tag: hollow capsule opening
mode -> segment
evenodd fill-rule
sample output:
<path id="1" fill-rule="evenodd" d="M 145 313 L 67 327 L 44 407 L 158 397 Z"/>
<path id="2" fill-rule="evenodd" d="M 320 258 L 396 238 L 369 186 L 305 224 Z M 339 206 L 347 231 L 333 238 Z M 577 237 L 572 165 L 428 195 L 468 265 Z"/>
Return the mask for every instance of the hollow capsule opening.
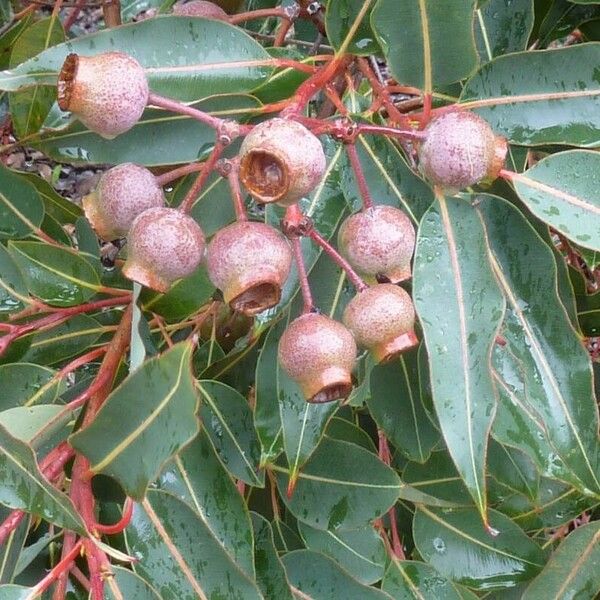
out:
<path id="1" fill-rule="evenodd" d="M 264 203 L 269 203 L 278 201 L 285 195 L 289 187 L 289 176 L 287 166 L 275 154 L 262 150 L 252 150 L 243 157 L 240 167 L 240 177 L 248 191 L 258 200 Z"/>
<path id="2" fill-rule="evenodd" d="M 343 382 L 341 383 L 335 383 L 325 386 L 309 399 L 307 401 L 311 403 L 326 403 L 347 398 L 350 394 L 353 387 L 351 383 Z"/>
<path id="3" fill-rule="evenodd" d="M 253 316 L 261 312 L 278 304 L 281 296 L 281 290 L 279 286 L 275 284 L 267 282 L 263 282 L 252 286 L 247 289 L 230 301 L 230 305 L 233 310 L 237 311 L 249 316 Z"/>

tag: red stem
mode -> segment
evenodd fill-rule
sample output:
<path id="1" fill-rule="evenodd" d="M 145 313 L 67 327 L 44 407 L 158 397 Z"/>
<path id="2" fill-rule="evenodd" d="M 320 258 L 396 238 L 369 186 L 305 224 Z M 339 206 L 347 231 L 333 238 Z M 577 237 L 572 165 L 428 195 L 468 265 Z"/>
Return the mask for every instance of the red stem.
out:
<path id="1" fill-rule="evenodd" d="M 345 147 L 355 178 L 362 200 L 363 208 L 366 209 L 372 208 L 374 203 L 364 174 L 358 153 L 354 144 L 347 144 Z"/>
<path id="2" fill-rule="evenodd" d="M 266 9 L 261 9 L 245 12 L 230 16 L 228 20 L 230 24 L 237 24 L 246 21 L 256 20 L 257 19 L 273 17 L 285 19 L 291 21 L 290 16 L 284 8 L 268 8 Z"/>
<path id="3" fill-rule="evenodd" d="M 300 237 L 294 236 L 290 239 L 295 261 L 297 267 L 297 271 L 303 299 L 303 314 L 314 311 L 314 305 L 303 256 L 302 251 Z M 291 205 L 286 211 L 285 220 L 291 222 L 297 222 L 302 216 L 297 205 Z"/>
<path id="4" fill-rule="evenodd" d="M 197 199 L 197 197 L 202 187 L 212 172 L 224 149 L 223 144 L 217 141 L 211 153 L 206 161 L 202 170 L 199 174 L 184 198 L 179 208 L 183 213 L 189 213 L 193 207 Z"/>
<path id="5" fill-rule="evenodd" d="M 91 362 L 102 355 L 107 351 L 107 346 L 101 346 L 103 347 L 96 348 L 80 356 L 69 363 L 54 375 L 53 379 L 61 379 L 73 371 L 82 366 Z"/>
<path id="6" fill-rule="evenodd" d="M 71 565 L 77 557 L 83 544 L 83 540 L 79 540 L 74 546 L 54 567 L 40 582 L 33 587 L 29 597 L 39 597 L 45 590 L 49 588 L 52 583 L 58 579 L 63 572 L 68 572 Z"/>
<path id="7" fill-rule="evenodd" d="M 312 228 L 308 234 L 308 236 L 318 244 L 332 259 L 336 263 L 344 270 L 347 276 L 358 292 L 365 290 L 368 286 L 354 270 L 351 266 L 339 253 L 316 229 Z"/>
<path id="8" fill-rule="evenodd" d="M 67 32 L 70 30 L 80 13 L 82 8 L 85 3 L 85 0 L 77 0 L 77 1 L 64 24 L 64 31 Z"/>
<path id="9" fill-rule="evenodd" d="M 240 221 L 247 221 L 248 219 L 244 203 L 239 180 L 239 168 L 238 161 L 234 161 L 231 169 L 227 176 L 228 181 L 230 188 L 232 200 L 237 220 Z"/>
<path id="10" fill-rule="evenodd" d="M 182 166 L 161 174 L 155 177 L 156 181 L 159 186 L 163 186 L 186 175 L 197 172 L 202 170 L 204 166 L 204 162 L 196 162 Z"/>
<path id="11" fill-rule="evenodd" d="M 106 525 L 98 523 L 94 523 L 94 529 L 98 532 L 105 535 L 113 535 L 122 532 L 129 524 L 132 517 L 134 504 L 131 498 L 127 497 L 123 507 L 123 514 L 121 518 L 117 523 L 110 525 Z"/>
<path id="12" fill-rule="evenodd" d="M 290 19 L 284 19 L 279 25 L 276 32 L 276 36 L 273 45 L 275 47 L 279 47 L 284 43 L 286 36 L 293 24 L 293 21 Z"/>
<path id="13" fill-rule="evenodd" d="M 177 113 L 188 116 L 213 128 L 218 129 L 223 124 L 224 120 L 216 117 L 175 100 L 167 98 L 151 92 L 148 97 L 147 104 Z"/>

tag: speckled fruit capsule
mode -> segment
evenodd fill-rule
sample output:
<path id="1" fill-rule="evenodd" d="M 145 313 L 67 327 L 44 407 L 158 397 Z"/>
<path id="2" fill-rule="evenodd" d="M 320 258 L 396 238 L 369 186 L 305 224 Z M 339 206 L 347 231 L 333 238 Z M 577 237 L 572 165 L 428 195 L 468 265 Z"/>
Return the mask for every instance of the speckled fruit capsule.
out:
<path id="1" fill-rule="evenodd" d="M 371 284 L 383 279 L 395 283 L 411 278 L 411 259 L 414 251 L 415 241 L 414 227 L 405 213 L 394 207 L 381 205 L 377 205 L 350 216 L 341 225 L 338 236 L 338 246 L 340 251 L 358 273 Z"/>
<path id="2" fill-rule="evenodd" d="M 219 6 L 206 0 L 194 0 L 185 3 L 181 2 L 174 5 L 172 11 L 174 15 L 183 16 L 198 17 L 216 20 L 228 20 L 228 14 Z"/>
<path id="3" fill-rule="evenodd" d="M 434 118 L 424 130 L 425 140 L 418 151 L 420 166 L 423 173 L 431 182 L 449 190 L 458 190 L 477 183 L 485 179 L 494 180 L 503 167 L 507 151 L 507 143 L 505 138 L 495 135 L 489 124 L 476 114 L 466 111 L 455 111 L 446 113 Z"/>
<path id="4" fill-rule="evenodd" d="M 214 285 L 223 292 L 224 300 L 235 310 L 250 316 L 255 315 L 277 304 L 281 296 L 281 289 L 289 274 L 292 260 L 292 253 L 287 239 L 278 231 L 265 223 L 245 221 L 238 221 L 218 231 L 209 244 L 207 255 L 207 267 L 209 276 Z"/>
<path id="5" fill-rule="evenodd" d="M 133 127 L 139 120 L 147 103 L 149 90 L 145 72 L 139 63 L 133 58 L 121 52 L 108 52 L 89 57 L 69 54 L 64 63 L 58 78 L 58 103 L 61 110 L 70 111 L 86 126 L 104 138 L 111 139 Z"/>
<path id="6" fill-rule="evenodd" d="M 147 209 L 164 206 L 165 200 L 162 188 L 158 184 L 155 177 L 148 169 L 132 163 L 125 163 L 116 166 L 103 173 L 95 191 L 83 198 L 82 202 L 85 214 L 94 229 L 100 237 L 106 240 L 112 240 L 126 236 L 135 218 Z"/>
<path id="7" fill-rule="evenodd" d="M 419 342 L 414 332 L 415 313 L 412 301 L 408 293 L 404 289 L 392 284 L 379 284 L 359 292 L 350 302 L 344 311 L 343 322 L 354 336 L 359 346 L 369 349 L 378 363 L 390 360 L 406 350 L 415 346 Z"/>
<path id="8" fill-rule="evenodd" d="M 352 390 L 351 373 L 355 365 L 357 350 L 356 343 L 350 331 L 342 324 L 322 314 L 307 313 L 292 321 L 280 339 L 278 353 L 280 364 L 287 374 L 298 383 L 306 400 L 312 403 L 322 403 L 346 398 Z"/>
<path id="9" fill-rule="evenodd" d="M 173 282 L 189 275 L 199 266 L 205 251 L 205 238 L 199 225 L 189 216 L 176 209 L 168 208 L 151 208 L 138 216 L 134 221 L 128 235 L 128 257 L 123 268 L 123 274 L 128 278 L 150 288 L 163 293 L 167 291 Z"/>
<path id="10" fill-rule="evenodd" d="M 310 193 L 322 178 L 326 167 L 326 160 L 321 143 L 306 127 L 294 121 L 280 118 L 275 118 L 256 125 L 243 141 L 240 151 L 240 177 L 247 190 L 258 202 L 265 203 L 275 202 L 288 207 Z"/>

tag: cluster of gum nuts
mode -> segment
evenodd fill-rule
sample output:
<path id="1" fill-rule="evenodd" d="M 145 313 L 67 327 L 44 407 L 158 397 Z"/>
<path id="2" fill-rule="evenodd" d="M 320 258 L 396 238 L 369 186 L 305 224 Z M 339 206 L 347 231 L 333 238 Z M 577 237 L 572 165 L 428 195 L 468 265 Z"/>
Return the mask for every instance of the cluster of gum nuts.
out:
<path id="1" fill-rule="evenodd" d="M 233 310 L 253 316 L 279 303 L 282 288 L 290 272 L 293 255 L 288 238 L 278 230 L 262 222 L 239 220 L 215 233 L 207 247 L 205 237 L 197 222 L 179 209 L 167 207 L 162 188 L 148 169 L 128 162 L 104 172 L 95 191 L 83 200 L 84 212 L 98 235 L 107 241 L 127 237 L 128 255 L 122 271 L 126 277 L 156 291 L 166 292 L 174 281 L 190 275 L 206 257 L 208 276 Z M 414 332 L 415 314 L 410 295 L 397 284 L 410 278 L 415 236 L 413 225 L 401 209 L 377 204 L 349 217 L 340 226 L 338 241 L 339 252 L 368 285 L 359 290 L 343 312 L 343 324 L 317 312 L 306 312 L 291 322 L 279 341 L 279 361 L 284 370 L 298 383 L 307 401 L 319 403 L 347 398 L 352 389 L 352 373 L 357 357 L 357 345 L 370 351 L 377 362 L 387 361 L 418 343 Z M 68 55 L 58 79 L 59 108 L 70 111 L 91 130 L 110 139 L 129 129 L 139 120 L 148 102 L 149 88 L 143 68 L 130 56 L 115 51 L 90 57 Z M 321 143 L 305 126 L 291 119 L 273 118 L 254 126 L 242 143 L 239 155 L 239 176 L 247 191 L 258 202 L 291 206 L 311 192 L 325 174 L 326 160 Z M 498 175 L 504 161 L 506 142 L 495 135 L 486 122 L 470 112 L 445 112 L 430 121 L 418 150 L 420 169 L 434 184 L 454 191 Z"/>

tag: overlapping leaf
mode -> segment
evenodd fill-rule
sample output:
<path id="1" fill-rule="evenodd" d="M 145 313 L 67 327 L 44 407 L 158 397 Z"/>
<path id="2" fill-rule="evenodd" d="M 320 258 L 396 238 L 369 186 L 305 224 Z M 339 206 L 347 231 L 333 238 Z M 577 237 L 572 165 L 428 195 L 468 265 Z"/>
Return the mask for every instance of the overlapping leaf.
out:
<path id="1" fill-rule="evenodd" d="M 30 183 L 10 170 L 0 164 L 0 239 L 16 239 L 26 237 L 36 230 L 41 225 L 44 215 L 44 207 L 39 195 Z"/>

